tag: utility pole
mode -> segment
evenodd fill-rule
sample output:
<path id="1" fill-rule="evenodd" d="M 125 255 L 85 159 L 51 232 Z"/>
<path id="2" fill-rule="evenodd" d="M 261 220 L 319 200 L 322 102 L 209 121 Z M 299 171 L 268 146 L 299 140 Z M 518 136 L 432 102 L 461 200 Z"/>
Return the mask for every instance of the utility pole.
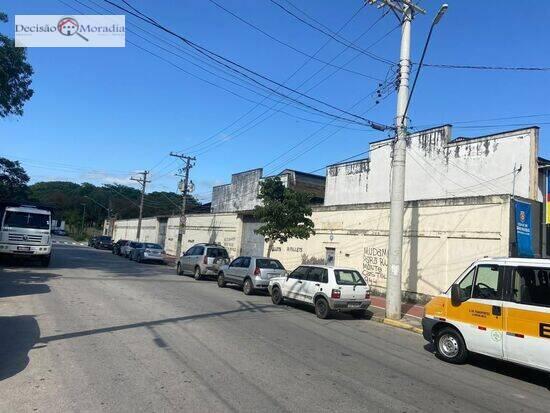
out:
<path id="1" fill-rule="evenodd" d="M 81 225 L 81 237 L 84 233 L 84 225 L 85 221 L 86 205 L 85 203 L 80 204 L 83 206 L 82 222 Z"/>
<path id="2" fill-rule="evenodd" d="M 142 176 L 138 178 L 134 177 L 129 178 L 141 184 L 141 198 L 139 210 L 139 217 L 138 222 L 137 233 L 136 237 L 138 242 L 140 239 L 141 231 L 141 227 L 143 212 L 144 196 L 145 194 L 146 184 L 152 182 L 146 179 L 150 171 L 145 171 L 137 173 L 137 174 Z"/>
<path id="3" fill-rule="evenodd" d="M 399 67 L 399 81 L 397 103 L 397 111 L 395 120 L 396 136 L 393 147 L 390 206 L 390 214 L 387 279 L 386 302 L 386 317 L 397 320 L 401 318 L 402 279 L 402 255 L 403 233 L 405 181 L 405 173 L 407 130 L 407 118 L 406 114 L 409 98 L 409 79 L 411 68 L 410 52 L 411 34 L 411 23 L 415 13 L 426 13 L 423 9 L 417 6 L 410 0 L 369 0 L 370 5 L 378 3 L 378 7 L 388 6 L 402 23 L 402 31 Z"/>
<path id="4" fill-rule="evenodd" d="M 183 184 L 180 188 L 182 195 L 182 205 L 180 213 L 180 221 L 178 233 L 178 239 L 176 253 L 176 255 L 179 259 L 181 252 L 181 247 L 185 225 L 186 219 L 185 213 L 187 197 L 189 192 L 189 175 L 190 169 L 195 165 L 191 163 L 197 160 L 196 158 L 173 152 L 170 152 L 170 156 L 176 157 L 184 161 L 184 167 L 180 170 L 180 174 L 176 175 L 183 177 Z"/>

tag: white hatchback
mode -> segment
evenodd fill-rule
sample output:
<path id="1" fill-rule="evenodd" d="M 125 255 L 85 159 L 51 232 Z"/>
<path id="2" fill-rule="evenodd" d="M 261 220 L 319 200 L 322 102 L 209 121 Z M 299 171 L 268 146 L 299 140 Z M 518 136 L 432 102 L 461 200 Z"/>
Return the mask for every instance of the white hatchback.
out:
<path id="1" fill-rule="evenodd" d="M 357 317 L 364 317 L 366 310 L 370 304 L 370 289 L 366 281 L 356 269 L 344 268 L 315 265 L 301 265 L 286 277 L 271 278 L 268 288 L 274 304 L 281 305 L 285 300 L 306 303 L 314 306 L 317 317 L 324 319 L 328 317 L 331 311 L 349 312 Z"/>

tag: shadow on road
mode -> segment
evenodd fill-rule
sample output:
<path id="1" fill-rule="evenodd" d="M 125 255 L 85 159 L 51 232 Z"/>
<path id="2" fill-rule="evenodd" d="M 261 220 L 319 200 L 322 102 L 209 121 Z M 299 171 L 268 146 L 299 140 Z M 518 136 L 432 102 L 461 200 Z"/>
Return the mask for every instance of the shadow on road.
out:
<path id="1" fill-rule="evenodd" d="M 26 272 L 5 272 L 0 270 L 0 298 L 25 295 L 47 293 L 51 291 L 50 287 L 45 283 L 49 280 L 60 276 L 52 273 Z"/>
<path id="2" fill-rule="evenodd" d="M 467 363 L 472 366 L 481 369 L 504 375 L 515 379 L 524 381 L 550 390 L 550 375 L 545 372 L 490 357 L 479 354 L 471 353 Z M 424 346 L 425 350 L 435 355 L 435 349 L 433 344 L 429 343 Z"/>
<path id="3" fill-rule="evenodd" d="M 175 317 L 156 320 L 133 323 L 86 330 L 39 338 L 41 343 L 48 343 L 54 341 L 86 336 L 105 333 L 143 327 L 148 327 L 172 323 L 187 321 L 191 321 L 229 315 L 237 313 L 253 313 L 258 312 L 263 313 L 267 309 L 277 309 L 276 305 L 258 305 L 254 303 L 249 302 L 245 303 L 241 303 L 240 307 L 236 309 L 216 312 L 211 312 L 185 316 Z"/>
<path id="4" fill-rule="evenodd" d="M 37 322 L 34 316 L 28 315 L 21 315 L 23 316 L 0 317 L 0 381 L 13 376 L 25 369 L 29 362 L 29 358 L 28 353 L 38 341 L 40 336 L 40 330 Z"/>

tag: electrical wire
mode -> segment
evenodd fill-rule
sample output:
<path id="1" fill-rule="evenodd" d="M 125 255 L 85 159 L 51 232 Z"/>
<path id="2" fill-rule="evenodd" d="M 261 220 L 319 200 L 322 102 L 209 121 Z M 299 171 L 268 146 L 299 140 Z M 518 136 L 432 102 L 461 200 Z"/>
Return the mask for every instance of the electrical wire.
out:
<path id="1" fill-rule="evenodd" d="M 309 27 L 331 38 L 338 43 L 351 48 L 377 61 L 390 65 L 396 64 L 390 60 L 384 58 L 376 55 L 363 49 L 351 44 L 348 40 L 343 41 L 328 31 L 320 28 L 310 23 L 304 19 L 294 13 L 275 0 L 270 0 L 272 3 L 281 9 L 286 13 L 305 24 Z"/>
<path id="2" fill-rule="evenodd" d="M 153 23 L 154 19 L 143 17 L 141 15 L 146 16 L 144 13 L 138 14 L 119 5 L 109 0 L 103 0 L 103 1 L 140 19 L 148 23 L 153 25 L 159 29 L 176 37 L 200 53 L 221 65 L 237 73 L 280 96 L 316 111 L 330 117 L 369 126 L 377 125 L 386 126 L 356 114 L 351 113 L 319 99 L 309 96 L 294 89 L 284 85 L 270 78 L 244 66 L 236 62 L 206 48 L 194 42 L 158 23 Z M 278 86 L 309 100 L 325 106 L 333 110 L 339 111 L 342 115 L 337 115 L 326 110 L 318 108 L 288 95 L 282 93 L 270 86 L 264 84 L 254 78 L 257 77 L 274 85 Z M 344 115 L 350 116 L 355 119 L 345 118 Z M 249 74 L 243 73 L 241 70 L 248 72 Z"/>
<path id="3" fill-rule="evenodd" d="M 357 75 L 361 76 L 377 81 L 381 81 L 381 79 L 359 72 L 339 66 L 335 65 L 330 62 L 325 61 L 296 48 L 290 44 L 281 40 L 278 38 L 268 33 L 256 25 L 246 20 L 230 10 L 220 4 L 214 0 L 208 0 L 209 2 L 255 30 L 261 33 L 272 40 L 290 49 L 311 59 L 332 67 Z M 359 14 L 359 12 L 366 6 L 363 4 L 358 11 L 354 13 L 353 17 Z"/>

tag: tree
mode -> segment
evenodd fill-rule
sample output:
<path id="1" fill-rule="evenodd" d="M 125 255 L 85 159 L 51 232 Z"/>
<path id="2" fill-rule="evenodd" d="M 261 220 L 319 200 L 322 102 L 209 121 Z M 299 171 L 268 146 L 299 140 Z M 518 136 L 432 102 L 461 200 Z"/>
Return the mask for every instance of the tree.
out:
<path id="1" fill-rule="evenodd" d="M 0 119 L 11 115 L 21 116 L 23 113 L 23 106 L 32 96 L 34 92 L 30 87 L 32 81 L 31 77 L 33 73 L 32 66 L 27 62 L 26 55 L 26 49 L 21 47 L 16 47 L 14 40 L 0 33 Z M 8 19 L 5 13 L 0 12 L 0 22 L 6 23 Z"/>
<path id="2" fill-rule="evenodd" d="M 22 201 L 26 198 L 27 184 L 30 179 L 26 172 L 19 162 L 0 157 L 0 201 Z"/>
<path id="3" fill-rule="evenodd" d="M 312 214 L 312 210 L 309 204 L 311 197 L 309 194 L 297 192 L 289 188 L 285 188 L 279 177 L 265 179 L 261 184 L 259 198 L 263 204 L 255 207 L 254 215 L 263 225 L 258 228 L 255 232 L 264 236 L 268 245 L 268 249 L 267 256 L 270 256 L 274 243 L 277 241 L 282 244 L 291 238 L 308 239 L 310 235 L 315 234 L 313 221 L 309 218 Z"/>

